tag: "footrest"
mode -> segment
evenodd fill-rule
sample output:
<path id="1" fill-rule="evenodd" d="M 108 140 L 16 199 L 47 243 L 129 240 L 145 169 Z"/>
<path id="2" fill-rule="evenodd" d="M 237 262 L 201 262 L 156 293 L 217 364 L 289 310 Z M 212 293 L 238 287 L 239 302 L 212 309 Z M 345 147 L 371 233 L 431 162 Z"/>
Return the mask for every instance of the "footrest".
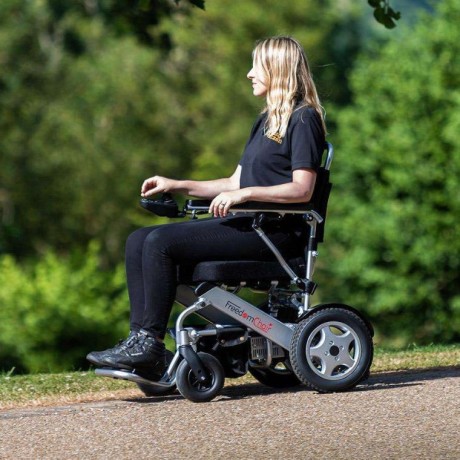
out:
<path id="1" fill-rule="evenodd" d="M 145 378 L 141 376 L 127 370 L 116 369 L 108 368 L 99 368 L 95 370 L 95 374 L 99 376 L 107 377 L 131 381 L 135 383 L 139 383 L 145 385 L 149 385 L 155 387 L 170 388 L 174 386 L 176 382 L 164 379 L 168 377 L 167 373 L 160 381 L 152 381 Z"/>

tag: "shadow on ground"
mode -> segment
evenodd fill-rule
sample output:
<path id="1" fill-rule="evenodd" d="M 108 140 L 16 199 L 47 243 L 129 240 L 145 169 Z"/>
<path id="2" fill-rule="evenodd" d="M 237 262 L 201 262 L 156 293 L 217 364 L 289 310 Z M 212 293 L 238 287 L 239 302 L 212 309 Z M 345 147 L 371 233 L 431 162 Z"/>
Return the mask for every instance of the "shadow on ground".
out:
<path id="1" fill-rule="evenodd" d="M 369 378 L 361 383 L 351 391 L 357 392 L 381 390 L 389 390 L 404 387 L 423 385 L 423 381 L 428 381 L 449 378 L 460 378 L 460 366 L 447 367 L 426 369 L 418 369 L 405 371 L 385 372 L 371 374 Z M 214 402 L 224 402 L 228 400 L 232 400 L 243 399 L 255 396 L 271 395 L 281 393 L 293 393 L 311 391 L 317 392 L 303 385 L 288 388 L 278 389 L 265 386 L 259 383 L 253 383 L 238 385 L 236 380 L 234 385 L 226 386 L 219 394 L 220 398 Z M 177 391 L 174 394 L 162 397 L 146 397 L 125 399 L 125 401 L 146 404 L 158 403 L 164 401 L 169 401 L 183 398 Z"/>

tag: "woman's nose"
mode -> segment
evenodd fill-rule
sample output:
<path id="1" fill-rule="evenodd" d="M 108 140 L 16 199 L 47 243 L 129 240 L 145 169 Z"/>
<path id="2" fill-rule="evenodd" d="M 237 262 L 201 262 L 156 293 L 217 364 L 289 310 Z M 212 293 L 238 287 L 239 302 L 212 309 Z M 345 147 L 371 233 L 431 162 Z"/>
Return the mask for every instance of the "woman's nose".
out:
<path id="1" fill-rule="evenodd" d="M 254 78 L 254 70 L 255 69 L 251 68 L 247 75 L 247 78 L 250 79 Z"/>

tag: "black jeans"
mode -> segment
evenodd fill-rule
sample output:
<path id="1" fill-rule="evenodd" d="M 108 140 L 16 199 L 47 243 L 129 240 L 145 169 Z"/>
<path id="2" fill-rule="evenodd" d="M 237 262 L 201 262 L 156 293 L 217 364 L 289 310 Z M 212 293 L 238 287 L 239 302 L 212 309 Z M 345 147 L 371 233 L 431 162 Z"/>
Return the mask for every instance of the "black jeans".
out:
<path id="1" fill-rule="evenodd" d="M 253 216 L 237 215 L 225 218 L 215 218 L 192 220 L 139 229 L 129 236 L 126 245 L 126 266 L 128 289 L 131 307 L 130 322 L 131 330 L 145 329 L 160 338 L 164 337 L 175 296 L 177 284 L 177 266 L 183 263 L 218 260 L 274 260 L 273 254 L 252 228 Z M 284 255 L 298 254 L 305 236 L 301 220 L 296 218 L 286 218 L 270 222 L 262 227 L 271 240 Z"/>

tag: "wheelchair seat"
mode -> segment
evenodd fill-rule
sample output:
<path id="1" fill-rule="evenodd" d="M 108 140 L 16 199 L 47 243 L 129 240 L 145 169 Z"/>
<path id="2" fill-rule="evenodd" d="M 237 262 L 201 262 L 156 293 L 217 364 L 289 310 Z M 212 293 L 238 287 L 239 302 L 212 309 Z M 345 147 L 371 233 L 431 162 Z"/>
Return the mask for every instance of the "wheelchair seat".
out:
<path id="1" fill-rule="evenodd" d="M 203 282 L 225 283 L 231 285 L 237 285 L 244 282 L 251 286 L 257 287 L 275 280 L 282 284 L 290 282 L 290 278 L 278 261 L 241 260 L 235 261 L 209 261 L 197 263 L 196 265 L 181 265 L 178 269 L 178 282 L 181 284 L 197 284 Z M 303 257 L 292 258 L 287 260 L 288 264 L 300 278 L 305 272 L 305 261 Z"/>

